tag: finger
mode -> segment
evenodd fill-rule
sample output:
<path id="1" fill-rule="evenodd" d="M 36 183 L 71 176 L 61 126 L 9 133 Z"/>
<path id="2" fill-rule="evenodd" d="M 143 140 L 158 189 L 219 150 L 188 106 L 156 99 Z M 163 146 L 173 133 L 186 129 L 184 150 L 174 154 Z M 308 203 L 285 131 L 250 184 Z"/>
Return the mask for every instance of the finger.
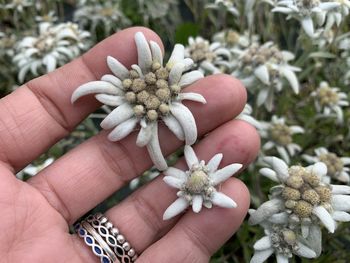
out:
<path id="1" fill-rule="evenodd" d="M 215 207 L 210 210 L 203 211 L 198 215 L 191 213 L 184 215 L 176 225 L 162 238 L 147 249 L 139 258 L 139 262 L 161 262 L 184 263 L 200 263 L 209 262 L 210 256 L 226 242 L 237 230 L 241 224 L 246 214 L 249 207 L 249 192 L 245 185 L 238 179 L 232 178 L 223 184 L 222 191 L 236 201 L 238 207 L 234 209 L 228 209 Z"/>
<path id="2" fill-rule="evenodd" d="M 135 132 L 123 140 L 116 143 L 108 141 L 105 131 L 84 143 L 61 158 L 28 182 L 33 185 L 43 193 L 49 201 L 69 222 L 73 222 L 78 218 L 101 202 L 130 180 L 139 175 L 153 165 L 145 148 L 137 147 L 135 143 L 137 132 Z M 205 106 L 194 103 L 187 104 L 197 120 L 199 135 L 205 134 L 231 119 L 242 111 L 246 97 L 246 92 L 243 86 L 234 78 L 224 75 L 219 75 L 200 80 L 186 90 L 200 93 L 208 100 Z M 160 127 L 159 135 L 163 153 L 167 155 L 177 149 L 182 144 L 166 127 Z"/>
<path id="3" fill-rule="evenodd" d="M 0 118 L 1 122 L 0 137 L 0 160 L 9 164 L 17 171 L 37 157 L 60 139 L 64 137 L 91 112 L 95 110 L 99 105 L 94 99 L 90 98 L 72 105 L 70 99 L 73 91 L 82 84 L 97 79 L 109 72 L 106 62 L 106 57 L 110 55 L 116 58 L 128 67 L 137 61 L 136 45 L 134 43 L 135 32 L 142 31 L 147 39 L 156 41 L 162 46 L 161 39 L 152 31 L 145 28 L 136 27 L 121 31 L 101 42 L 81 57 L 49 74 L 43 76 L 27 83 L 0 101 Z"/>
<path id="4" fill-rule="evenodd" d="M 176 191 L 165 184 L 161 176 L 134 193 L 128 198 L 118 205 L 108 211 L 106 215 L 119 227 L 121 231 L 128 239 L 138 252 L 142 251 L 161 237 L 176 223 L 179 217 L 172 220 L 163 221 L 163 214 L 167 207 L 173 202 L 176 197 Z M 222 167 L 232 163 L 240 163 L 247 165 L 254 160 L 259 148 L 259 138 L 254 128 L 242 121 L 231 121 L 218 128 L 201 141 L 195 148 L 199 158 L 207 161 L 217 153 L 224 153 L 224 158 L 220 166 Z M 231 190 L 232 186 L 237 184 L 239 186 L 235 191 L 242 191 L 239 181 L 231 181 L 228 186 L 223 188 L 224 190 L 229 189 L 228 192 L 232 194 Z M 225 208 L 223 212 L 219 209 L 221 215 L 231 214 L 236 215 L 237 210 L 233 209 L 227 212 Z M 176 165 L 182 169 L 187 168 L 183 160 Z M 240 205 L 238 211 L 245 211 L 245 204 L 242 200 L 244 209 Z M 216 215 L 217 211 L 206 214 L 210 219 L 212 214 Z M 236 202 L 236 192 L 232 195 Z M 193 212 L 188 213 L 193 215 Z M 206 213 L 209 211 L 202 211 Z M 195 216 L 196 219 L 201 220 Z"/>

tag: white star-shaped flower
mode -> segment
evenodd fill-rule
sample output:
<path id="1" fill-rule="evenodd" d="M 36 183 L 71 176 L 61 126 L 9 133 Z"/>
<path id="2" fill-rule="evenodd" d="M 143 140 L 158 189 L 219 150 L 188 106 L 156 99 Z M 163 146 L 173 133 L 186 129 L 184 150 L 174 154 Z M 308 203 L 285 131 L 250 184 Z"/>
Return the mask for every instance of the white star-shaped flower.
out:
<path id="1" fill-rule="evenodd" d="M 173 167 L 168 168 L 164 173 L 165 174 L 164 181 L 170 186 L 181 190 L 177 193 L 178 199 L 168 207 L 163 216 L 163 220 L 167 220 L 179 214 L 191 205 L 194 212 L 198 214 L 201 210 L 203 205 L 207 208 L 211 208 L 213 204 L 221 207 L 232 208 L 237 207 L 237 205 L 231 198 L 215 189 L 215 186 L 225 181 L 243 167 L 242 164 L 235 163 L 218 170 L 218 167 L 223 157 L 223 154 L 216 154 L 206 165 L 204 161 L 199 161 L 192 147 L 186 145 L 184 151 L 185 159 L 189 170 L 186 172 Z"/>
<path id="2" fill-rule="evenodd" d="M 146 146 L 152 160 L 156 167 L 160 170 L 164 170 L 168 168 L 166 161 L 161 151 L 158 136 L 158 121 L 162 120 L 178 139 L 185 141 L 187 145 L 192 145 L 197 139 L 197 129 L 195 120 L 190 110 L 182 104 L 182 100 L 190 100 L 205 104 L 206 100 L 201 94 L 188 92 L 184 94 L 181 90 L 204 76 L 200 71 L 189 71 L 193 64 L 192 60 L 184 57 L 184 45 L 176 44 L 167 65 L 163 65 L 163 55 L 161 49 L 157 43 L 152 40 L 148 43 L 143 33 L 139 32 L 135 34 L 138 57 L 138 65 L 132 65 L 130 71 L 116 59 L 110 56 L 106 59 L 108 66 L 113 73 L 105 75 L 98 81 L 93 81 L 82 85 L 75 90 L 71 99 L 73 104 L 79 98 L 85 95 L 98 93 L 95 98 L 105 105 L 116 107 L 101 123 L 102 128 L 108 130 L 112 129 L 108 136 L 110 141 L 118 141 L 126 137 L 135 129 L 136 125 L 140 124 L 141 128 L 137 138 L 136 144 L 140 147 Z"/>

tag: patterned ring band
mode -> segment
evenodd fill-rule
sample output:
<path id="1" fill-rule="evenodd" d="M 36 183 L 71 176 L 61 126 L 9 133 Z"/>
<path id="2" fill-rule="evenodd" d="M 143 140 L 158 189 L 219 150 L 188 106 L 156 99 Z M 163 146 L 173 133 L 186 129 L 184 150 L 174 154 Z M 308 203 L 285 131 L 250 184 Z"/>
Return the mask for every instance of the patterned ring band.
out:
<path id="1" fill-rule="evenodd" d="M 120 234 L 118 229 L 114 227 L 107 217 L 100 213 L 94 215 L 90 215 L 82 221 L 80 225 L 87 226 L 87 227 L 91 226 L 95 234 L 94 238 L 100 246 L 106 253 L 111 261 L 109 262 L 132 263 L 137 259 L 137 255 L 135 251 L 125 239 L 123 235 Z M 101 258 L 101 262 L 105 263 L 104 262 Z"/>

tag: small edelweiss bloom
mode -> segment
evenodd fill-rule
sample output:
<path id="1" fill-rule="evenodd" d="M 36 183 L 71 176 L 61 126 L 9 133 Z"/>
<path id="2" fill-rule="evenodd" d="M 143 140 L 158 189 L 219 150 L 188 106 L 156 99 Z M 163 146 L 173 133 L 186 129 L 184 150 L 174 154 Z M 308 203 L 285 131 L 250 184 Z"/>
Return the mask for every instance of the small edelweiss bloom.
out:
<path id="1" fill-rule="evenodd" d="M 190 58 L 194 61 L 196 67 L 204 73 L 214 74 L 226 72 L 230 68 L 229 61 L 231 57 L 230 51 L 221 44 L 222 43 L 216 42 L 210 43 L 209 41 L 204 39 L 201 37 L 195 37 L 197 38 L 190 37 L 188 40 L 189 45 L 185 48 L 186 56 Z"/>
<path id="2" fill-rule="evenodd" d="M 322 147 L 321 147 L 314 150 L 316 155 L 317 156 L 305 155 L 307 154 L 301 155 L 303 159 L 310 163 L 323 162 L 327 167 L 327 173 L 328 183 L 330 182 L 330 178 L 332 178 L 344 183 L 349 183 L 350 181 L 350 176 L 349 174 L 350 168 L 344 166 L 350 165 L 350 158 L 348 157 L 340 157 L 335 154 L 336 153 L 329 152 L 326 148 Z"/>
<path id="3" fill-rule="evenodd" d="M 253 117 L 251 115 L 253 111 L 252 107 L 248 104 L 246 104 L 243 110 L 236 118 L 237 119 L 242 120 L 247 122 L 253 126 L 258 129 L 262 129 L 262 125 L 261 127 L 260 122 Z"/>
<path id="4" fill-rule="evenodd" d="M 242 168 L 242 164 L 235 163 L 218 170 L 218 167 L 223 157 L 223 154 L 216 154 L 206 165 L 204 161 L 199 161 L 191 146 L 186 145 L 184 151 L 185 159 L 189 170 L 185 172 L 173 167 L 168 168 L 164 173 L 165 174 L 164 181 L 170 186 L 180 190 L 177 194 L 178 199 L 167 208 L 163 216 L 163 220 L 167 220 L 181 213 L 190 206 L 195 213 L 199 213 L 201 210 L 203 205 L 207 208 L 211 208 L 213 204 L 221 207 L 230 208 L 237 207 L 237 204 L 228 196 L 216 190 L 215 186 L 225 181 Z"/>
<path id="5" fill-rule="evenodd" d="M 304 133 L 304 129 L 302 127 L 294 125 L 295 126 L 288 126 L 284 117 L 279 118 L 274 115 L 271 120 L 271 122 L 265 122 L 261 121 L 259 127 L 258 131 L 263 139 L 268 140 L 262 147 L 262 151 L 267 151 L 275 148 L 282 159 L 289 163 L 290 161 L 290 157 L 293 157 L 297 152 L 301 151 L 301 147 L 297 144 L 293 143 L 293 135 L 296 134 Z"/>
<path id="6" fill-rule="evenodd" d="M 232 50 L 239 55 L 237 69 L 231 74 L 241 79 L 250 92 L 257 92 L 257 106 L 265 105 L 267 110 L 271 111 L 273 107 L 274 94 L 281 91 L 284 85 L 284 78 L 289 83 L 295 93 L 299 94 L 299 83 L 295 73 L 296 72 L 300 71 L 300 68 L 295 67 L 288 64 L 289 61 L 294 59 L 294 55 L 290 52 L 286 51 L 280 51 L 277 46 L 270 42 L 268 42 L 263 45 L 255 43 L 243 50 Z"/>
<path id="7" fill-rule="evenodd" d="M 35 18 L 36 22 L 43 23 L 41 22 L 53 23 L 57 21 L 58 19 L 58 17 L 57 17 L 55 12 L 53 11 L 51 11 L 45 15 L 40 16 L 36 16 Z"/>
<path id="8" fill-rule="evenodd" d="M 167 126 L 180 140 L 185 141 L 187 145 L 192 145 L 197 139 L 197 130 L 195 120 L 190 110 L 182 104 L 182 100 L 191 100 L 205 104 L 206 100 L 202 95 L 195 93 L 186 93 L 181 90 L 204 76 L 200 71 L 189 71 L 193 64 L 192 60 L 184 57 L 184 45 L 177 44 L 167 64 L 163 66 L 163 56 L 159 45 L 152 41 L 148 43 L 143 33 L 139 32 L 135 34 L 138 57 L 138 65 L 132 65 L 130 71 L 116 59 L 112 57 L 107 57 L 107 64 L 114 75 L 108 74 L 103 76 L 100 81 L 95 81 L 84 84 L 77 88 L 72 95 L 72 103 L 82 96 L 97 93 L 96 99 L 105 105 L 116 107 L 101 123 L 101 127 L 107 130 L 112 129 L 107 138 L 112 141 L 118 141 L 129 135 L 139 122 L 141 127 L 136 143 L 140 148 L 146 146 L 152 160 L 156 167 L 160 170 L 167 170 L 167 163 L 161 151 L 158 136 L 158 121 L 162 120 Z"/>
<path id="9" fill-rule="evenodd" d="M 325 26 L 325 30 L 327 31 L 331 29 L 335 23 L 338 27 L 344 18 L 345 17 L 349 15 L 350 5 L 350 1 L 348 0 L 334 0 L 332 1 L 339 4 L 339 6 L 335 8 L 330 10 L 327 14 L 327 21 Z"/>
<path id="10" fill-rule="evenodd" d="M 282 1 L 278 1 L 276 5 L 272 10 L 274 12 L 279 12 L 288 15 L 288 19 L 292 17 L 300 21 L 301 25 L 305 32 L 309 37 L 315 37 L 315 32 L 314 19 L 316 19 L 319 26 L 322 26 L 325 22 L 327 12 L 331 10 L 340 6 L 340 4 L 334 1 L 323 2 L 320 0 L 284 0 Z"/>
<path id="11" fill-rule="evenodd" d="M 33 6 L 34 2 L 33 0 L 12 0 L 8 2 L 10 3 L 4 5 L 5 9 L 9 9 L 14 10 L 21 13 L 22 12 L 23 12 L 25 8 L 27 8 L 31 6 Z"/>
<path id="12" fill-rule="evenodd" d="M 231 48 L 241 50 L 247 48 L 253 43 L 258 43 L 259 37 L 258 35 L 254 35 L 250 36 L 250 32 L 246 31 L 242 34 L 236 31 L 230 29 L 228 30 L 223 31 L 216 33 L 213 37 L 213 41 L 221 43 L 224 47 L 231 49 Z"/>
<path id="13" fill-rule="evenodd" d="M 124 14 L 121 9 L 119 0 L 94 2 L 96 1 L 88 1 L 80 0 L 78 3 L 77 8 L 74 14 L 74 19 L 81 27 L 89 30 L 92 34 L 96 34 L 97 27 L 99 28 L 99 32 L 103 32 L 104 35 L 107 36 L 111 33 L 117 31 L 117 30 L 130 24 L 129 20 Z"/>
<path id="14" fill-rule="evenodd" d="M 88 48 L 88 47 L 85 43 L 90 34 L 88 32 L 79 30 L 78 25 L 69 22 L 56 25 L 44 22 L 39 24 L 39 35 L 24 37 L 16 46 L 15 51 L 16 55 L 14 56 L 13 61 L 19 69 L 18 78 L 21 83 L 24 82 L 26 76 L 29 71 L 35 76 L 53 71 L 59 66 L 64 65 L 79 55 L 84 50 Z"/>
<path id="15" fill-rule="evenodd" d="M 306 258 L 315 258 L 317 255 L 315 251 L 311 248 L 304 244 L 305 240 L 301 238 L 298 232 L 296 232 L 296 229 L 291 229 L 285 226 L 276 224 L 266 224 L 266 223 L 261 225 L 264 227 L 265 236 L 258 240 L 254 245 L 254 254 L 250 262 L 251 263 L 262 263 L 266 260 L 273 254 L 275 254 L 277 262 L 280 263 L 289 262 L 289 257 L 290 259 L 294 254 Z"/>
<path id="16" fill-rule="evenodd" d="M 332 185 L 322 182 L 321 178 L 327 174 L 327 166 L 323 163 L 319 162 L 305 168 L 299 165 L 295 165 L 290 167 L 281 159 L 274 157 L 265 157 L 264 162 L 272 168 L 263 168 L 259 170 L 261 174 L 276 182 L 281 184 L 271 188 L 271 199 L 260 206 L 255 212 L 251 214 L 250 221 L 251 224 L 258 224 L 275 214 L 284 214 L 288 215 L 288 221 L 290 225 L 300 225 L 302 230 L 303 237 L 307 238 L 310 231 L 310 226 L 321 224 L 325 226 L 329 232 L 334 233 L 337 226 L 337 222 L 346 222 L 350 221 L 350 205 L 350 187 L 342 185 Z"/>
<path id="17" fill-rule="evenodd" d="M 235 16 L 239 16 L 239 11 L 238 11 L 234 2 L 236 1 L 232 0 L 215 0 L 215 2 L 206 5 L 206 8 L 210 9 L 214 9 L 218 10 L 223 9 L 227 11 Z"/>
<path id="18" fill-rule="evenodd" d="M 349 106 L 349 102 L 348 101 L 347 96 L 344 92 L 340 92 L 339 88 L 334 87 L 330 87 L 327 82 L 321 82 L 317 90 L 310 94 L 315 98 L 315 107 L 317 111 L 321 117 L 337 117 L 337 123 L 342 124 L 343 122 L 343 111 L 342 107 Z"/>

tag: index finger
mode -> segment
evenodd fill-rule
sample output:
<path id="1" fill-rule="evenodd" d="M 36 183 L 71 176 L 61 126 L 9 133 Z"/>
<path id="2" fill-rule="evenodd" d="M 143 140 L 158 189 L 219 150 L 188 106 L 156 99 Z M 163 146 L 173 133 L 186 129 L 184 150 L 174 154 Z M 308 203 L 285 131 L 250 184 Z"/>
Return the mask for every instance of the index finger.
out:
<path id="1" fill-rule="evenodd" d="M 0 100 L 0 161 L 7 163 L 16 171 L 21 169 L 62 138 L 66 136 L 90 113 L 99 108 L 99 103 L 92 98 L 84 99 L 84 103 L 78 102 L 73 106 L 70 101 L 73 90 L 84 83 L 98 79 L 109 72 L 105 59 L 109 55 L 116 58 L 127 67 L 137 62 L 137 53 L 134 38 L 135 33 L 139 31 L 143 32 L 147 39 L 155 41 L 162 47 L 162 43 L 159 37 L 152 31 L 146 28 L 134 27 L 119 32 L 101 42 L 82 56 L 51 73 L 33 80 L 24 85 L 11 94 Z"/>

